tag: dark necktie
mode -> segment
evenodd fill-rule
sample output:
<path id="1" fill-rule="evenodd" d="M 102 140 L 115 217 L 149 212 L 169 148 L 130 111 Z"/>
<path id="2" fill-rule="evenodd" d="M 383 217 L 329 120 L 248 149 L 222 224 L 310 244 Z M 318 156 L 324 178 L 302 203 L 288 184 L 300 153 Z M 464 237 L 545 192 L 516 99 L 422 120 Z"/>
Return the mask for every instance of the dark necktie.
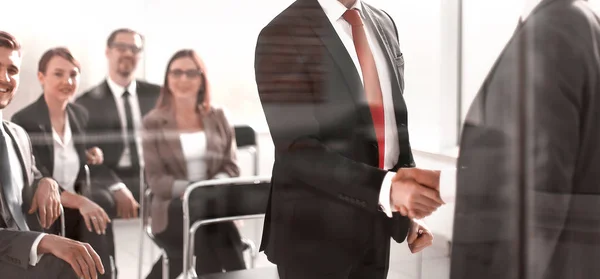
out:
<path id="1" fill-rule="evenodd" d="M 7 147 L 7 141 L 3 133 L 0 130 L 0 182 L 2 189 L 2 201 L 9 211 L 11 216 L 3 216 L 8 227 L 12 226 L 10 218 L 11 218 L 21 231 L 25 231 L 29 230 L 24 217 L 21 206 L 18 200 L 17 192 L 13 183 L 13 175 L 22 175 L 20 174 L 14 174 L 11 172 L 10 163 Z"/>
<path id="2" fill-rule="evenodd" d="M 362 72 L 363 77 L 364 89 L 371 113 L 378 145 L 379 157 L 379 168 L 384 168 L 385 144 L 385 121 L 381 87 L 374 57 L 371 51 L 367 38 L 363 22 L 360 15 L 359 11 L 355 9 L 350 9 L 343 14 L 343 18 L 352 25 L 352 35 Z"/>
<path id="3" fill-rule="evenodd" d="M 133 115 L 130 100 L 131 94 L 127 90 L 123 93 L 122 98 L 123 98 L 127 124 L 126 131 L 126 139 L 128 143 L 129 147 L 131 162 L 133 169 L 139 169 L 140 165 L 139 155 L 137 149 L 135 128 L 133 120 Z"/>

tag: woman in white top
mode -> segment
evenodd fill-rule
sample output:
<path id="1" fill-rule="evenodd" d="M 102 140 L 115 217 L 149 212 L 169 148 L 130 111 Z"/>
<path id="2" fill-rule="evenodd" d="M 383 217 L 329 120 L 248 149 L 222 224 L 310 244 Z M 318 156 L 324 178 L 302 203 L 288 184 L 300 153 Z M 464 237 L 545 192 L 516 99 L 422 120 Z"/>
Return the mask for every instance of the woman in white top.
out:
<path id="1" fill-rule="evenodd" d="M 168 254 L 170 262 L 170 278 L 176 278 L 182 271 L 183 242 L 182 237 L 183 222 L 181 197 L 190 183 L 203 180 L 239 176 L 239 170 L 236 160 L 236 146 L 234 130 L 227 120 L 222 109 L 210 106 L 210 88 L 203 62 L 193 50 L 181 50 L 174 55 L 168 63 L 164 86 L 156 108 L 144 118 L 144 138 L 143 142 L 146 180 L 154 195 L 151 209 L 152 229 L 158 243 Z M 199 275 L 203 274 L 244 269 L 241 239 L 236 226 L 229 222 L 202 227 L 198 230 L 195 240 L 196 270 Z M 162 268 L 160 258 L 154 266 L 147 278 L 161 278 Z"/>
<path id="2" fill-rule="evenodd" d="M 99 274 L 99 278 L 112 278 L 111 257 L 115 257 L 112 225 L 110 223 L 110 218 L 116 215 L 115 202 L 109 188 L 119 191 L 128 191 L 121 183 L 118 177 L 102 164 L 103 158 L 101 150 L 97 147 L 87 148 L 85 141 L 85 130 L 88 118 L 87 112 L 83 107 L 70 102 L 79 85 L 80 69 L 79 63 L 66 48 L 59 47 L 48 50 L 39 61 L 38 70 L 38 78 L 43 88 L 43 93 L 40 98 L 14 115 L 11 120 L 25 129 L 30 136 L 37 167 L 43 175 L 51 177 L 57 181 L 61 188 L 61 201 L 65 209 L 65 219 L 66 237 L 76 240 L 89 243 L 101 258 L 105 271 L 104 275 Z M 90 166 L 92 187 L 86 187 L 85 164 Z"/>

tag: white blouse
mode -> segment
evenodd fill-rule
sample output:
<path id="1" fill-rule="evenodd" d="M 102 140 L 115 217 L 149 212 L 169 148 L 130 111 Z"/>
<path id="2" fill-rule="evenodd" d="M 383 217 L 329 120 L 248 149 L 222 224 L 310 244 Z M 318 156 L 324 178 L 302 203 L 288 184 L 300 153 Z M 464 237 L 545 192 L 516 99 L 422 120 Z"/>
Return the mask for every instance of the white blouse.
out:
<path id="1" fill-rule="evenodd" d="M 184 156 L 186 161 L 188 177 L 188 181 L 199 181 L 207 179 L 207 165 L 205 159 L 207 151 L 207 141 L 205 131 L 198 131 L 200 132 L 184 133 L 180 133 L 180 139 Z"/>
<path id="2" fill-rule="evenodd" d="M 79 157 L 73 140 L 68 115 L 65 120 L 64 141 L 63 141 L 53 127 L 52 130 L 54 151 L 54 160 L 53 177 L 58 183 L 62 187 L 66 190 L 73 193 L 75 192 L 75 185 L 80 167 Z"/>

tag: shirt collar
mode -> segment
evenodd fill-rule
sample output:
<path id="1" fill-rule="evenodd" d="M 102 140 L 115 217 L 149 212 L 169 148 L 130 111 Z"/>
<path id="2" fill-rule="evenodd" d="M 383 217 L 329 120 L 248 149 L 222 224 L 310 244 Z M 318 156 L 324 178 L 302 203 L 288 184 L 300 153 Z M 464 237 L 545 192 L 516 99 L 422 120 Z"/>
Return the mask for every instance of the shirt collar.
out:
<path id="1" fill-rule="evenodd" d="M 54 141 L 64 148 L 65 148 L 70 144 L 72 137 L 72 133 L 70 125 L 68 113 L 64 112 L 66 113 L 65 121 L 64 136 L 64 140 L 61 140 L 61 139 L 57 132 L 52 127 L 52 134 Z"/>
<path id="2" fill-rule="evenodd" d="M 121 86 L 115 82 L 109 77 L 107 77 L 107 82 L 110 89 L 114 97 L 120 99 L 125 91 L 125 87 Z M 135 78 L 129 85 L 127 89 L 131 96 L 135 96 L 137 93 L 137 86 Z"/>
<path id="3" fill-rule="evenodd" d="M 331 22 L 335 22 L 340 19 L 343 15 L 348 9 L 341 3 L 337 0 L 318 0 L 319 3 L 327 16 Z M 358 10 L 363 20 L 365 19 L 364 13 L 361 0 L 356 0 L 356 1 L 352 8 Z"/>

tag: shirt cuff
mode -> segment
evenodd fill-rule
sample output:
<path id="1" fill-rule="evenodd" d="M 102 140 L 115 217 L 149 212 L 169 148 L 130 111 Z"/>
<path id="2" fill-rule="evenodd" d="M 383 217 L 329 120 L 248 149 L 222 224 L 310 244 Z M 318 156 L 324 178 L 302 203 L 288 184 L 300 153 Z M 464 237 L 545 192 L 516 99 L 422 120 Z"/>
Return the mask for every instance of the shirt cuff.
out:
<path id="1" fill-rule="evenodd" d="M 110 192 L 115 192 L 124 188 L 126 188 L 126 186 L 123 182 L 120 182 L 116 183 L 110 186 L 109 189 Z"/>
<path id="2" fill-rule="evenodd" d="M 388 217 L 392 218 L 392 211 L 390 203 L 391 190 L 391 186 L 393 178 L 396 174 L 395 172 L 388 172 L 384 178 L 383 182 L 380 189 L 379 198 L 379 204 L 381 209 Z"/>
<path id="3" fill-rule="evenodd" d="M 36 266 L 36 265 L 41 259 L 43 255 L 44 254 L 38 255 L 37 252 L 38 246 L 43 237 L 47 234 L 44 233 L 41 233 L 35 240 L 32 245 L 29 256 L 29 264 L 32 266 Z"/>
<path id="4" fill-rule="evenodd" d="M 230 178 L 230 175 L 224 172 L 221 172 L 217 174 L 214 177 L 214 179 L 219 179 Z"/>
<path id="5" fill-rule="evenodd" d="M 440 181 L 439 186 L 440 196 L 442 200 L 446 203 L 454 201 L 456 196 L 456 168 L 450 169 L 442 169 L 440 172 Z"/>

